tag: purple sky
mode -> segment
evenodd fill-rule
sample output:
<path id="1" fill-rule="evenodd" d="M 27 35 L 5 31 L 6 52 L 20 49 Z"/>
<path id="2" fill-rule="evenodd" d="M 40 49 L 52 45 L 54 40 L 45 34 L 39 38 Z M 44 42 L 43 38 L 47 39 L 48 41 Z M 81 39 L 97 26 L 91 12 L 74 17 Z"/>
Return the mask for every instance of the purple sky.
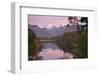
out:
<path id="1" fill-rule="evenodd" d="M 33 15 L 29 15 L 28 18 L 28 24 L 35 25 L 39 25 L 41 27 L 45 25 L 53 25 L 57 27 L 59 27 L 61 24 L 62 26 L 68 24 L 68 17 L 66 16 L 67 17 L 57 16 L 45 16 L 39 15 L 41 16 Z"/>

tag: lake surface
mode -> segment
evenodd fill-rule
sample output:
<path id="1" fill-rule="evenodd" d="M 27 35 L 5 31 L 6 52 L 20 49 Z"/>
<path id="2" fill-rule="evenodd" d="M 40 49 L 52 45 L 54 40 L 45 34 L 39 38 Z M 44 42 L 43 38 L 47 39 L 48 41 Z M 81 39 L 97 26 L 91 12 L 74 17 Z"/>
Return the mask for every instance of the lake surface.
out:
<path id="1" fill-rule="evenodd" d="M 43 42 L 43 46 L 42 51 L 37 55 L 42 57 L 42 60 L 47 60 L 60 59 L 71 59 L 75 56 L 74 55 L 68 52 L 64 53 L 64 51 L 58 47 L 55 43 L 50 42 L 44 43 Z"/>

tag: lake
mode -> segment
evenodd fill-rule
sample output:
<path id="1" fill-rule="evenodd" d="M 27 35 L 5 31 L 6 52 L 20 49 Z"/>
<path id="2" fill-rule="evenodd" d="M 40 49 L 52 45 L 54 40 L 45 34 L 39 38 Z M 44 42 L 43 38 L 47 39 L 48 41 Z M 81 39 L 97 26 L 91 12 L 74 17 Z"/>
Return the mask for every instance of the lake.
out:
<path id="1" fill-rule="evenodd" d="M 65 53 L 62 49 L 59 48 L 56 44 L 51 42 L 46 42 L 48 43 L 43 43 L 43 46 L 42 51 L 37 55 L 43 58 L 41 59 L 43 60 L 47 60 L 60 59 L 73 59 L 74 55 L 68 52 Z"/>

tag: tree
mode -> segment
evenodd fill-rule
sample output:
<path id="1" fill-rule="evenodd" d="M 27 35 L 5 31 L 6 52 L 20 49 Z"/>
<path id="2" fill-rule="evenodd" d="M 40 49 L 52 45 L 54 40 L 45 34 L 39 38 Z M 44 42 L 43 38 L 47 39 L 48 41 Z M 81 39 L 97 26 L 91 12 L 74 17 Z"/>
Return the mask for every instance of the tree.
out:
<path id="1" fill-rule="evenodd" d="M 74 32 L 69 32 L 65 33 L 60 37 L 58 38 L 57 42 L 56 42 L 58 46 L 62 49 L 63 49 L 64 52 L 70 52 L 74 54 L 76 56 L 74 57 L 81 58 L 87 58 L 88 56 L 87 43 L 87 31 L 78 31 Z"/>
<path id="2" fill-rule="evenodd" d="M 28 29 L 28 55 L 31 56 L 34 54 L 36 54 L 35 47 L 36 49 L 36 45 L 35 42 L 36 36 L 32 31 L 31 29 Z"/>
<path id="3" fill-rule="evenodd" d="M 82 17 L 80 21 L 82 22 L 80 23 L 85 23 L 85 25 L 81 25 L 81 27 L 83 31 L 86 30 L 87 32 L 88 26 L 88 17 Z"/>
<path id="4" fill-rule="evenodd" d="M 33 57 L 37 55 L 39 52 L 41 47 L 42 47 L 40 42 L 37 38 L 34 32 L 30 29 L 28 29 L 28 56 L 33 56 Z"/>
<path id="5" fill-rule="evenodd" d="M 81 32 L 79 39 L 79 41 L 77 41 L 78 47 L 77 47 L 79 51 L 79 57 L 82 58 L 87 58 L 88 56 L 88 43 L 87 32 L 85 31 L 83 32 Z"/>

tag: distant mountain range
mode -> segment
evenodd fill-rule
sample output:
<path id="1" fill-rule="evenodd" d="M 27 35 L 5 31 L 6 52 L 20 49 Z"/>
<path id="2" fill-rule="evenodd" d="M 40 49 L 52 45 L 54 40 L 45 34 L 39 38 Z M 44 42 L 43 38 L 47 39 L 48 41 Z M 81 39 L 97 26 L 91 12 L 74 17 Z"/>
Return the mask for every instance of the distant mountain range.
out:
<path id="1" fill-rule="evenodd" d="M 44 27 L 42 27 L 42 28 L 37 25 L 32 25 L 28 24 L 28 28 L 30 29 L 35 33 L 37 37 L 43 37 L 41 38 L 46 37 L 50 37 L 59 36 L 65 33 L 66 32 L 70 32 L 77 31 L 77 30 L 76 26 L 69 26 L 71 27 L 64 26 L 56 27 L 52 25 L 47 25 Z M 50 26 L 50 27 L 49 28 L 49 26 Z"/>

